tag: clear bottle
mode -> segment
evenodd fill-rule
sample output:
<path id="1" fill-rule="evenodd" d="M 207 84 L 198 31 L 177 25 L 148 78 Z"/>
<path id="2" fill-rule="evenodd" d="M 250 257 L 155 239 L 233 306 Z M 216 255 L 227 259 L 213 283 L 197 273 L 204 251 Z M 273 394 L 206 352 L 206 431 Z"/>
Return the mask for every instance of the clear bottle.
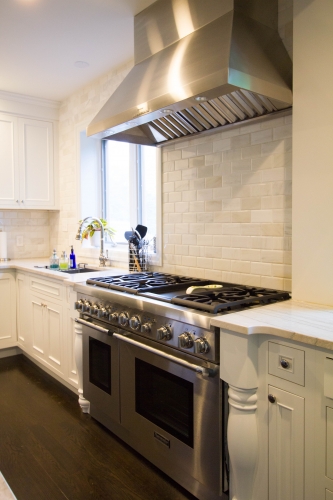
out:
<path id="1" fill-rule="evenodd" d="M 56 248 L 55 250 L 54 248 L 52 256 L 50 258 L 50 264 L 49 268 L 52 269 L 56 270 L 59 269 L 59 259 L 56 252 Z"/>
<path id="2" fill-rule="evenodd" d="M 70 269 L 76 269 L 76 257 L 74 252 L 73 245 L 71 247 L 70 258 L 69 256 L 70 262 Z"/>
<path id="3" fill-rule="evenodd" d="M 68 270 L 69 266 L 68 256 L 67 255 L 66 251 L 63 251 L 59 261 L 59 266 L 60 270 Z"/>

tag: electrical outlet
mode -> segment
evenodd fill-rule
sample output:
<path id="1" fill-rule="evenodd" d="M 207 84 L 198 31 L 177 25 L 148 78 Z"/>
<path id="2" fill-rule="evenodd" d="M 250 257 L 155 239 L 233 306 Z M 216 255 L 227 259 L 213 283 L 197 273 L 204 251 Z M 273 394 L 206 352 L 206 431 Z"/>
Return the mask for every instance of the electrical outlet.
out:
<path id="1" fill-rule="evenodd" d="M 22 246 L 24 245 L 23 240 L 23 236 L 17 236 L 16 241 L 16 246 Z"/>

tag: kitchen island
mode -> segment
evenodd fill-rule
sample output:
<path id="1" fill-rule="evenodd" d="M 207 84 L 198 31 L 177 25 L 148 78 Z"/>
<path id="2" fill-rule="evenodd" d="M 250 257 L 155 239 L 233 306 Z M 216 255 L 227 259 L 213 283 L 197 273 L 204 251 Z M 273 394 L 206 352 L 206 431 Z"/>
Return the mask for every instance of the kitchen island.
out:
<path id="1" fill-rule="evenodd" d="M 229 384 L 229 400 L 230 408 L 228 430 L 228 445 L 230 454 L 232 499 L 243 500 L 255 499 L 328 500 L 333 499 L 333 464 L 331 446 L 333 435 L 333 307 L 325 306 L 291 300 L 213 318 L 211 324 L 220 328 L 220 377 Z"/>

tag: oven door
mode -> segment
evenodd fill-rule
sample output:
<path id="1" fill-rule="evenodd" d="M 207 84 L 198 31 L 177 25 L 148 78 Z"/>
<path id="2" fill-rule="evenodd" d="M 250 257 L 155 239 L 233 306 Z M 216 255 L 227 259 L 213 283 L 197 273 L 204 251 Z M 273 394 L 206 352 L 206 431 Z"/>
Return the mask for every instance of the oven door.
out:
<path id="1" fill-rule="evenodd" d="M 121 414 L 121 425 L 136 437 L 139 444 L 139 451 L 158 467 L 182 484 L 181 478 L 193 483 L 193 479 L 209 488 L 217 496 L 221 494 L 221 393 L 220 381 L 216 365 L 210 375 L 204 369 L 202 374 L 195 370 L 202 370 L 204 363 L 187 355 L 187 360 L 177 358 L 178 352 L 173 349 L 160 353 L 154 342 L 138 343 L 139 336 L 132 334 L 125 337 L 118 335 L 120 346 Z"/>
<path id="2" fill-rule="evenodd" d="M 102 412 L 109 418 L 120 423 L 119 386 L 119 349 L 118 340 L 112 336 L 108 329 L 101 323 L 97 324 L 82 320 L 78 320 L 82 324 L 83 360 L 83 395 L 90 403 L 90 413 L 94 416 L 95 411 Z"/>

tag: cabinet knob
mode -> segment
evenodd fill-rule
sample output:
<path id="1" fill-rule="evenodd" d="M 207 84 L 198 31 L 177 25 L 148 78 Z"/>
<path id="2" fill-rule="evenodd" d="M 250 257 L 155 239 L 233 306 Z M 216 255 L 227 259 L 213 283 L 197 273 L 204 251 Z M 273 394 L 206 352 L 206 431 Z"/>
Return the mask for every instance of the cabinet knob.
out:
<path id="1" fill-rule="evenodd" d="M 269 393 L 268 398 L 269 402 L 271 403 L 275 403 L 276 401 L 276 397 L 274 395 L 270 394 Z"/>
<path id="2" fill-rule="evenodd" d="M 289 368 L 290 364 L 289 363 L 286 359 L 281 359 L 280 363 L 281 367 L 285 369 Z"/>
<path id="3" fill-rule="evenodd" d="M 19 203 L 19 200 L 16 200 L 16 203 Z"/>
<path id="4" fill-rule="evenodd" d="M 24 203 L 24 200 L 21 200 L 21 203 Z"/>

